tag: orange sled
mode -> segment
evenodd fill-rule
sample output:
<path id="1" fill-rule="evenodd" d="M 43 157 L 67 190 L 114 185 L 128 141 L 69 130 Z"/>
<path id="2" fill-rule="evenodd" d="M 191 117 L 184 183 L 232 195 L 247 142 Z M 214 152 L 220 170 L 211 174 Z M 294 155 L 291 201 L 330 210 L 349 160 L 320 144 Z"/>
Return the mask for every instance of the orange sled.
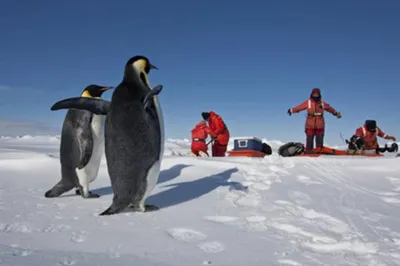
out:
<path id="1" fill-rule="evenodd" d="M 267 155 L 265 153 L 254 150 L 231 150 L 233 151 L 228 151 L 229 156 L 238 157 L 263 157 Z"/>
<path id="2" fill-rule="evenodd" d="M 300 155 L 295 155 L 297 156 L 314 157 L 318 157 L 322 155 L 327 155 L 346 156 L 357 156 L 374 157 L 378 157 L 385 156 L 382 154 L 367 154 L 351 153 L 346 150 L 341 150 L 333 149 L 328 147 L 324 147 L 322 148 L 316 148 L 309 152 L 306 152 Z"/>

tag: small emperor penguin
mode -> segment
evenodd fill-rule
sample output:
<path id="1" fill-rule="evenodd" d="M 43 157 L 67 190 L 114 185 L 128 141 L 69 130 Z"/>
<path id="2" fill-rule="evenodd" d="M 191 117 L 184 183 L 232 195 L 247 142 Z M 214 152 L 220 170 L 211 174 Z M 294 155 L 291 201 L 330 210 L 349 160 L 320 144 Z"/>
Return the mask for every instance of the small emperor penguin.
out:
<path id="1" fill-rule="evenodd" d="M 73 109 L 69 109 L 65 117 L 61 134 L 60 152 L 61 174 L 61 180 L 51 189 L 45 193 L 45 197 L 49 198 L 56 197 L 76 187 L 76 194 L 80 195 L 84 198 L 97 198 L 100 196 L 89 191 L 89 184 L 95 180 L 98 174 L 99 168 L 104 151 L 104 131 L 105 115 L 98 115 L 86 110 Z M 83 91 L 80 98 L 101 99 L 102 94 L 106 91 L 113 88 L 109 86 L 89 85 Z"/>

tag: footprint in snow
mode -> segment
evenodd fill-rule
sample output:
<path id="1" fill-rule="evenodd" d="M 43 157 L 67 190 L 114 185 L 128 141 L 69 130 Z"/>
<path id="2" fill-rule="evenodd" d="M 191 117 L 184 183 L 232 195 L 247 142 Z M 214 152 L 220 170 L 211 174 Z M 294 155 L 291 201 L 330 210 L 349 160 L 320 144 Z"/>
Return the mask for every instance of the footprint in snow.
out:
<path id="1" fill-rule="evenodd" d="M 400 199 L 392 197 L 381 197 L 382 200 L 387 203 L 394 204 L 400 204 Z"/>
<path id="2" fill-rule="evenodd" d="M 235 205 L 239 207 L 252 208 L 258 207 L 260 204 L 259 196 L 258 195 L 255 195 L 251 196 L 244 196 L 240 197 L 235 201 L 234 202 Z"/>
<path id="3" fill-rule="evenodd" d="M 119 258 L 120 258 L 120 250 L 122 246 L 120 245 L 118 245 L 115 247 L 110 248 L 108 253 L 110 258 L 114 259 Z"/>
<path id="4" fill-rule="evenodd" d="M 329 231 L 337 234 L 342 236 L 347 233 L 351 233 L 351 230 L 349 225 L 343 221 L 327 214 L 318 212 L 312 209 L 299 208 L 302 212 L 302 216 L 305 218 L 308 223 L 315 225 L 327 231 Z"/>
<path id="5" fill-rule="evenodd" d="M 254 223 L 263 222 L 267 219 L 266 218 L 265 216 L 247 216 L 249 217 L 245 217 L 245 219 L 247 222 Z"/>
<path id="6" fill-rule="evenodd" d="M 283 160 L 281 163 L 283 167 L 287 169 L 294 168 L 295 166 L 295 164 L 292 158 L 286 158 L 286 160 Z"/>
<path id="7" fill-rule="evenodd" d="M 269 170 L 273 172 L 284 174 L 289 174 L 289 172 L 284 168 L 279 167 L 275 165 L 271 165 L 270 167 L 269 165 Z"/>
<path id="8" fill-rule="evenodd" d="M 267 218 L 263 216 L 259 216 L 255 215 L 256 216 L 251 216 L 245 217 L 245 219 L 247 223 L 244 229 L 248 231 L 252 231 L 260 232 L 267 231 L 268 229 L 265 223 L 266 219 Z"/>
<path id="9" fill-rule="evenodd" d="M 66 206 L 66 204 L 64 203 L 53 203 L 53 205 L 54 205 L 60 210 L 64 209 Z"/>
<path id="10" fill-rule="evenodd" d="M 170 236 L 176 240 L 189 243 L 194 242 L 199 242 L 205 240 L 207 237 L 207 235 L 199 231 L 187 228 L 173 228 L 168 230 L 167 231 L 167 232 Z M 217 241 L 208 241 L 201 243 L 197 244 L 197 247 L 203 251 L 209 253 L 218 253 L 224 250 L 225 250 L 225 246 L 221 243 Z"/>
<path id="11" fill-rule="evenodd" d="M 311 197 L 308 195 L 302 192 L 298 191 L 289 191 L 288 194 L 289 198 L 295 202 L 296 204 L 303 205 L 309 205 L 312 201 Z"/>
<path id="12" fill-rule="evenodd" d="M 26 249 L 22 249 L 18 247 L 15 247 L 15 250 L 13 250 L 12 255 L 15 256 L 28 256 L 33 253 L 31 250 Z"/>
<path id="13" fill-rule="evenodd" d="M 0 232 L 9 233 L 13 232 L 22 233 L 30 233 L 32 232 L 32 228 L 29 225 L 20 223 L 13 223 L 11 224 L 0 224 Z"/>
<path id="14" fill-rule="evenodd" d="M 305 184 L 305 185 L 318 184 L 322 184 L 321 182 L 313 180 L 312 179 L 311 177 L 303 175 L 297 175 L 296 177 L 299 182 Z"/>
<path id="15" fill-rule="evenodd" d="M 86 233 L 85 231 L 78 231 L 80 232 L 76 232 L 72 233 L 71 237 L 71 241 L 75 243 L 81 243 L 85 242 L 87 238 Z"/>
<path id="16" fill-rule="evenodd" d="M 269 190 L 271 185 L 270 183 L 266 182 L 262 183 L 256 183 L 252 185 L 253 188 L 257 190 L 264 191 Z"/>
<path id="17" fill-rule="evenodd" d="M 62 232 L 70 229 L 70 226 L 61 224 L 59 225 L 51 224 L 42 229 L 37 229 L 38 232 L 47 233 L 51 233 Z"/>
<path id="18" fill-rule="evenodd" d="M 217 253 L 221 252 L 225 250 L 225 245 L 217 241 L 208 241 L 210 242 L 205 242 L 198 245 L 197 246 L 198 248 L 207 253 Z"/>
<path id="19" fill-rule="evenodd" d="M 64 266 L 68 266 L 75 265 L 76 263 L 76 261 L 71 258 L 64 258 L 58 262 L 58 265 Z"/>
<path id="20" fill-rule="evenodd" d="M 214 222 L 224 224 L 230 223 L 238 220 L 239 218 L 240 217 L 226 216 L 204 216 L 203 219 Z"/>
<path id="21" fill-rule="evenodd" d="M 203 240 L 207 238 L 207 237 L 208 236 L 203 233 L 202 232 L 187 228 L 174 228 L 167 230 L 167 232 L 170 236 L 176 240 L 186 242 L 194 242 Z"/>
<path id="22" fill-rule="evenodd" d="M 295 261 L 288 259 L 282 259 L 277 261 L 277 262 L 281 264 L 288 265 L 299 266 L 303 265 Z"/>

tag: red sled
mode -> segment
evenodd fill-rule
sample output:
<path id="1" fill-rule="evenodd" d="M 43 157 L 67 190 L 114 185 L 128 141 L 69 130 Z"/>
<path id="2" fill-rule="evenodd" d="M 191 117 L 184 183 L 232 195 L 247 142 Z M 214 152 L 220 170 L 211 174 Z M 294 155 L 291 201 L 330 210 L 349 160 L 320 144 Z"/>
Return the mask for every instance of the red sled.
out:
<path id="1" fill-rule="evenodd" d="M 262 152 L 254 150 L 230 150 L 232 151 L 228 151 L 229 156 L 234 157 L 261 157 L 261 158 L 266 156 L 266 154 Z"/>

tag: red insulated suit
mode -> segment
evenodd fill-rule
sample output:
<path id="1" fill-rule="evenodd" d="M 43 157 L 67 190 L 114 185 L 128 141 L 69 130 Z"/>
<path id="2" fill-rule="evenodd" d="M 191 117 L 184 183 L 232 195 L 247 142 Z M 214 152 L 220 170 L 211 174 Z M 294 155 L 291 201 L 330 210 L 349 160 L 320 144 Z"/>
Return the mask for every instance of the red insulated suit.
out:
<path id="1" fill-rule="evenodd" d="M 367 150 L 373 150 L 379 147 L 377 138 L 378 136 L 385 139 L 389 139 L 393 138 L 389 136 L 378 127 L 376 127 L 376 132 L 372 132 L 367 130 L 366 125 L 362 125 L 364 126 L 357 128 L 355 135 L 362 138 L 364 142 L 364 149 Z"/>
<path id="2" fill-rule="evenodd" d="M 316 144 L 317 148 L 322 148 L 324 144 L 325 125 L 324 112 L 326 111 L 339 118 L 341 117 L 341 114 L 339 113 L 332 107 L 326 102 L 321 99 L 321 94 L 320 89 L 316 88 L 312 90 L 309 100 L 308 99 L 299 105 L 288 110 L 288 114 L 297 113 L 301 111 L 307 110 L 307 116 L 305 124 L 306 142 L 306 150 L 312 150 L 314 146 L 314 136 L 316 139 Z"/>
<path id="3" fill-rule="evenodd" d="M 230 133 L 222 118 L 219 115 L 212 111 L 209 112 L 210 115 L 208 121 L 208 126 L 210 130 L 210 133 L 211 137 L 216 138 L 212 146 L 212 153 L 213 157 L 221 157 L 225 156 L 226 151 L 230 136 Z"/>
<path id="4" fill-rule="evenodd" d="M 293 113 L 297 113 L 304 110 L 307 110 L 307 116 L 305 125 L 305 129 L 306 131 L 311 130 L 319 130 L 323 132 L 325 128 L 324 111 L 326 111 L 334 115 L 337 111 L 327 103 L 325 101 L 317 102 L 316 102 L 312 99 L 308 99 L 299 105 L 291 109 L 292 114 Z"/>
<path id="5" fill-rule="evenodd" d="M 207 151 L 209 149 L 208 148 L 206 144 L 207 135 L 210 134 L 210 130 L 207 126 L 205 122 L 206 121 L 200 121 L 191 131 L 191 135 L 192 139 L 191 148 L 192 153 L 196 155 L 196 156 L 200 156 L 199 155 L 200 150 L 208 155 Z"/>

